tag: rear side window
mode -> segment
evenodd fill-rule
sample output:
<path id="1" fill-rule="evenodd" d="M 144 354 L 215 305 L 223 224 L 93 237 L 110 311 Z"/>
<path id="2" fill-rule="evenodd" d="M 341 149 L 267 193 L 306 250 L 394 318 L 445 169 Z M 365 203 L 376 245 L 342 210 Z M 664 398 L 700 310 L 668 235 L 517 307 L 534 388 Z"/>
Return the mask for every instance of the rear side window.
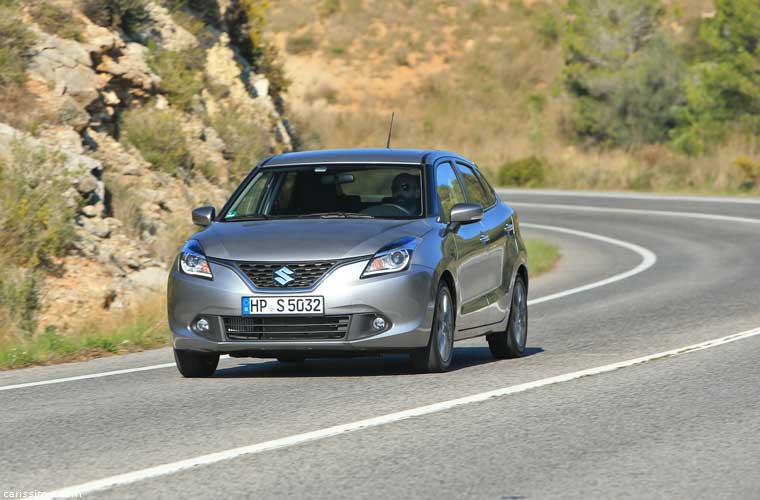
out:
<path id="1" fill-rule="evenodd" d="M 481 204 L 485 208 L 491 206 L 490 198 L 487 194 L 486 191 L 472 168 L 468 166 L 460 164 L 456 165 L 462 177 L 469 202 Z"/>
<path id="2" fill-rule="evenodd" d="M 458 203 L 465 203 L 465 196 L 461 185 L 449 162 L 445 162 L 438 165 L 436 171 L 436 188 L 441 207 L 442 212 L 441 216 L 443 220 L 448 220 L 451 208 Z"/>
<path id="3" fill-rule="evenodd" d="M 497 200 L 494 188 L 493 188 L 480 171 L 476 171 L 478 177 L 486 192 L 488 200 L 488 206 L 495 204 Z"/>

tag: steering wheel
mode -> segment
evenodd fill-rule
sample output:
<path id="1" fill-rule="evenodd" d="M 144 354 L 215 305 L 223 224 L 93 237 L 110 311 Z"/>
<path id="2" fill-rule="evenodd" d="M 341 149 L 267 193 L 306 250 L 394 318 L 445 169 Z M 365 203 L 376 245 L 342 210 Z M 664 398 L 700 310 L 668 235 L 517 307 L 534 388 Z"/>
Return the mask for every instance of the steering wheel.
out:
<path id="1" fill-rule="evenodd" d="M 389 203 L 382 205 L 388 207 L 392 207 L 404 213 L 402 214 L 404 215 L 411 215 L 411 212 L 405 208 L 397 204 L 393 203 Z"/>
<path id="2" fill-rule="evenodd" d="M 369 215 L 377 216 L 400 215 L 412 215 L 406 208 L 394 203 L 382 203 L 384 204 L 368 207 L 360 212 Z M 397 212 L 389 214 L 388 211 Z M 392 210 L 387 210 L 390 208 Z"/>

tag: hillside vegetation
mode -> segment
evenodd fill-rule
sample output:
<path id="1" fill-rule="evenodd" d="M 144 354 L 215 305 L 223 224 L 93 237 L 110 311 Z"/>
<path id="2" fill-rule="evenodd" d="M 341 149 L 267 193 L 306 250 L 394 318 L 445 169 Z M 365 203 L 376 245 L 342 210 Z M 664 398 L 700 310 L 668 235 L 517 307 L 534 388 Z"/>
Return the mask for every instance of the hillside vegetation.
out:
<path id="1" fill-rule="evenodd" d="M 565 2 L 532 1 L 440 0 L 289 0 L 273 3 L 268 31 L 286 57 L 285 74 L 293 83 L 285 97 L 299 128 L 301 147 L 383 146 L 391 111 L 396 111 L 395 146 L 452 149 L 475 159 L 498 184 L 537 187 L 656 190 L 754 194 L 760 191 L 760 5 L 756 0 L 573 0 Z"/>
<path id="2" fill-rule="evenodd" d="M 0 221 L 4 237 L 0 247 L 0 322 L 0 368 L 146 348 L 168 342 L 164 305 L 167 270 L 183 241 L 194 231 L 189 214 L 192 207 L 207 204 L 221 205 L 232 186 L 263 156 L 292 149 L 291 136 L 279 95 L 286 85 L 274 48 L 260 36 L 267 4 L 262 0 L 229 1 L 171 0 L 0 0 Z"/>

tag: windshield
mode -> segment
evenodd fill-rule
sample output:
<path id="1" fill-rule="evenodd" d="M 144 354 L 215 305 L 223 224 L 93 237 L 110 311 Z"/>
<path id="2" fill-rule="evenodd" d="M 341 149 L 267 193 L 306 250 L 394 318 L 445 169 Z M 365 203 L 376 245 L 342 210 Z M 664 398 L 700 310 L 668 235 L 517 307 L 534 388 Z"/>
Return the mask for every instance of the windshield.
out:
<path id="1" fill-rule="evenodd" d="M 264 168 L 251 179 L 223 216 L 223 220 L 228 221 L 252 219 L 318 217 L 325 218 L 417 218 L 423 216 L 421 170 L 419 166 L 375 165 L 311 165 L 313 166 Z"/>

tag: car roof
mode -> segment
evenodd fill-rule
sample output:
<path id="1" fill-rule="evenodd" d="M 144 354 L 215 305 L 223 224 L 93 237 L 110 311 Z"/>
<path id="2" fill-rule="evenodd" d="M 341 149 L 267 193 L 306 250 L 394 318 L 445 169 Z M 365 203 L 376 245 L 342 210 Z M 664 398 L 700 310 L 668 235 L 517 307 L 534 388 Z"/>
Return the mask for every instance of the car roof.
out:
<path id="1" fill-rule="evenodd" d="M 360 163 L 378 163 L 421 164 L 426 160 L 431 162 L 440 157 L 453 157 L 468 161 L 460 155 L 446 151 L 413 149 L 378 149 L 342 149 L 307 151 L 287 153 L 276 155 L 262 162 L 261 166 L 266 167 L 311 164 Z"/>

